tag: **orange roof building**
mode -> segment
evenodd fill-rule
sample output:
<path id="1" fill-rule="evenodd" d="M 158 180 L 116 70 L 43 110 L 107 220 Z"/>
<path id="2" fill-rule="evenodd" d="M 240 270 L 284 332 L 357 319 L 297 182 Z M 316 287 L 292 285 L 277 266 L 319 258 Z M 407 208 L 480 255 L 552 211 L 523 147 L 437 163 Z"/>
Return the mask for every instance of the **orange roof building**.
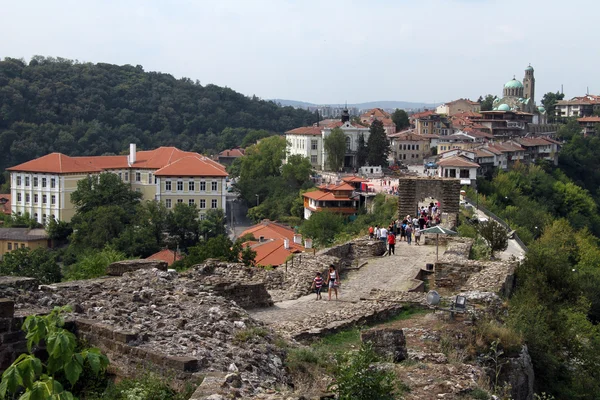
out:
<path id="1" fill-rule="evenodd" d="M 340 184 L 330 185 L 321 185 L 318 190 L 307 192 L 303 194 L 304 202 L 304 218 L 308 220 L 313 213 L 325 210 L 346 215 L 353 215 L 357 213 L 359 205 L 358 199 L 354 195 L 355 187 L 348 183 L 344 182 Z"/>
<path id="2" fill-rule="evenodd" d="M 154 260 L 165 261 L 169 267 L 170 266 L 176 261 L 180 261 L 184 258 L 174 250 L 164 249 L 146 258 L 148 260 Z"/>
<path id="3" fill-rule="evenodd" d="M 244 246 L 249 247 L 256 252 L 255 261 L 257 265 L 266 266 L 278 266 L 284 264 L 286 260 L 291 254 L 302 252 L 306 250 L 302 244 L 302 236 L 298 234 L 291 228 L 285 225 L 269 220 L 263 220 L 260 223 L 250 227 L 242 233 L 240 237 L 251 235 L 255 238 L 244 243 Z"/>
<path id="4" fill-rule="evenodd" d="M 0 194 L 0 214 L 12 215 L 11 206 L 11 195 L 9 194 Z"/>
<path id="5" fill-rule="evenodd" d="M 141 193 L 144 200 L 158 200 L 164 203 L 167 208 L 172 208 L 178 203 L 197 206 L 202 219 L 208 210 L 214 208 L 226 209 L 226 178 L 228 174 L 223 165 L 197 153 L 184 151 L 174 147 L 162 147 L 153 150 L 137 151 L 135 144 L 131 144 L 129 154 L 113 156 L 73 157 L 58 153 L 54 153 L 8 168 L 11 175 L 11 211 L 19 215 L 27 212 L 40 223 L 44 224 L 52 218 L 64 221 L 70 221 L 76 211 L 70 200 L 71 193 L 76 190 L 78 181 L 89 176 L 105 172 L 114 173 L 133 190 Z"/>

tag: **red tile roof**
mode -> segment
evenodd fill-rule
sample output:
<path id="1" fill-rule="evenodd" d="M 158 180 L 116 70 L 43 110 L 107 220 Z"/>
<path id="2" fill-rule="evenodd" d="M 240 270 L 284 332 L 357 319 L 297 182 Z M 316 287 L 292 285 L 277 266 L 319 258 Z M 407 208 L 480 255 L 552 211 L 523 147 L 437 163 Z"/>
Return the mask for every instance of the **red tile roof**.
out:
<path id="1" fill-rule="evenodd" d="M 291 135 L 302 135 L 317 136 L 321 136 L 323 127 L 317 126 L 311 126 L 307 127 L 301 127 L 290 130 L 284 133 Z"/>
<path id="2" fill-rule="evenodd" d="M 6 169 L 10 171 L 36 172 L 45 173 L 76 173 L 99 172 L 102 170 L 101 169 L 83 161 L 78 161 L 75 157 L 70 157 L 60 153 L 52 153 L 47 155 Z"/>
<path id="3" fill-rule="evenodd" d="M 146 258 L 148 260 L 158 260 L 167 262 L 167 265 L 170 266 L 176 261 L 183 259 L 183 257 L 175 251 L 174 250 L 164 249 Z"/>
<path id="4" fill-rule="evenodd" d="M 222 177 L 229 176 L 225 170 L 214 165 L 215 162 L 205 157 L 195 155 L 181 158 L 174 162 L 156 171 L 154 176 L 199 176 Z"/>
<path id="5" fill-rule="evenodd" d="M 380 108 L 376 108 L 369 110 L 359 116 L 361 120 L 365 119 L 369 119 L 372 115 L 375 119 L 386 118 L 390 118 L 390 114 L 382 109 Z"/>
<path id="6" fill-rule="evenodd" d="M 474 118 L 481 118 L 482 116 L 482 114 L 475 112 L 469 111 L 464 112 L 458 113 L 453 115 L 452 118 L 463 118 L 467 119 Z"/>
<path id="7" fill-rule="evenodd" d="M 578 118 L 578 122 L 587 122 L 600 123 L 600 116 L 590 116 L 586 117 Z"/>
<path id="8" fill-rule="evenodd" d="M 436 112 L 433 110 L 428 110 L 418 113 L 416 113 L 410 116 L 410 119 L 417 119 L 426 117 L 434 114 Z"/>
<path id="9" fill-rule="evenodd" d="M 350 183 L 354 183 L 359 182 L 357 183 L 367 182 L 370 180 L 362 178 L 361 177 L 353 176 L 346 176 L 348 177 L 343 177 L 342 180 L 344 182 Z"/>
<path id="10" fill-rule="evenodd" d="M 250 227 L 241 233 L 240 237 L 251 234 L 258 240 L 261 236 L 266 239 L 281 239 L 286 238 L 293 242 L 293 239 L 295 232 L 293 229 L 288 226 L 272 221 L 265 219 L 259 223 Z"/>
<path id="11" fill-rule="evenodd" d="M 323 185 L 319 186 L 320 189 L 327 191 L 353 191 L 355 188 L 347 183 L 344 182 L 344 183 L 336 185 L 335 184 Z"/>
<path id="12" fill-rule="evenodd" d="M 302 252 L 304 248 L 295 244 L 290 241 L 289 249 L 285 249 L 285 243 L 283 239 L 273 239 L 263 242 L 248 242 L 243 245 L 248 246 L 256 252 L 255 261 L 257 265 L 266 266 L 270 265 L 273 266 L 278 266 L 284 264 L 286 260 L 291 254 Z"/>
<path id="13" fill-rule="evenodd" d="M 320 190 L 315 191 L 307 192 L 303 194 L 303 196 L 314 200 L 323 201 L 351 201 L 352 199 L 348 196 L 335 196 L 333 192 Z"/>
<path id="14" fill-rule="evenodd" d="M 12 214 L 11 207 L 11 195 L 9 194 L 0 194 L 0 213 L 6 214 L 8 215 Z"/>
<path id="15" fill-rule="evenodd" d="M 446 158 L 437 161 L 437 166 L 458 167 L 473 167 L 478 168 L 480 165 L 469 160 L 465 157 L 459 156 L 454 156 Z"/>
<path id="16" fill-rule="evenodd" d="M 239 157 L 244 156 L 245 153 L 243 149 L 238 148 L 234 148 L 232 149 L 228 149 L 223 151 L 218 154 L 219 157 L 235 157 L 235 158 Z"/>
<path id="17" fill-rule="evenodd" d="M 529 138 L 520 138 L 516 140 L 520 145 L 527 147 L 542 146 L 546 146 L 552 144 L 552 142 L 540 137 L 533 137 Z"/>

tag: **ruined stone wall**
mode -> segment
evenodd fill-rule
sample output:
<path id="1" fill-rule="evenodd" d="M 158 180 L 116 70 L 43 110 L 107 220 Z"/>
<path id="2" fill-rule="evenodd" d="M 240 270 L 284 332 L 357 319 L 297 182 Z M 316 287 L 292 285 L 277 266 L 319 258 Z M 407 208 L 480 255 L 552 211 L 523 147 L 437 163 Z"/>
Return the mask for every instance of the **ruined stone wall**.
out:
<path id="1" fill-rule="evenodd" d="M 398 190 L 399 194 L 398 199 L 398 209 L 400 218 L 410 215 L 414 216 L 419 202 L 426 198 L 431 197 L 436 199 L 440 202 L 442 211 L 456 221 L 455 217 L 459 212 L 460 190 L 460 180 L 456 179 L 431 177 L 401 177 L 399 180 Z"/>
<path id="2" fill-rule="evenodd" d="M 21 329 L 24 319 L 23 317 L 15 317 L 14 312 L 14 301 L 4 298 L 0 300 L 0 374 L 4 372 L 20 354 L 27 351 L 27 342 L 25 338 L 25 334 Z"/>
<path id="3" fill-rule="evenodd" d="M 157 260 L 152 260 L 141 259 L 137 260 L 130 260 L 118 261 L 111 264 L 107 267 L 107 275 L 112 276 L 121 276 L 127 272 L 131 272 L 137 270 L 146 270 L 155 268 L 162 271 L 167 271 L 168 267 L 167 263 L 165 261 Z"/>
<path id="4" fill-rule="evenodd" d="M 213 289 L 218 295 L 234 301 L 241 307 L 245 309 L 259 308 L 264 307 L 269 307 L 273 305 L 273 301 L 263 282 L 249 283 L 223 282 L 213 286 Z"/>

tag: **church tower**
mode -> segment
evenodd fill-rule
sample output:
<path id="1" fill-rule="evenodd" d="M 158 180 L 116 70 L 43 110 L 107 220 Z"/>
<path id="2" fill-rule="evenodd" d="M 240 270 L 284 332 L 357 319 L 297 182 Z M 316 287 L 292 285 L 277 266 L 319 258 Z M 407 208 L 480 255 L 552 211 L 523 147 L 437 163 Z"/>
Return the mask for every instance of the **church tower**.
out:
<path id="1" fill-rule="evenodd" d="M 535 105 L 535 86 L 534 69 L 530 64 L 525 70 L 525 76 L 523 80 L 524 90 L 524 98 L 528 98 L 531 99 L 531 105 Z"/>

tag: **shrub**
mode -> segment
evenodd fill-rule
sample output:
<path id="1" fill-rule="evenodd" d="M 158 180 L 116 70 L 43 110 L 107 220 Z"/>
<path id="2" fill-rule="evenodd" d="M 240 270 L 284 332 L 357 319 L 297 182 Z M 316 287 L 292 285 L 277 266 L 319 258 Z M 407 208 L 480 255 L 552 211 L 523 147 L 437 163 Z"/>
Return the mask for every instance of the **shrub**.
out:
<path id="1" fill-rule="evenodd" d="M 507 355 L 514 354 L 520 352 L 524 341 L 522 334 L 506 325 L 501 324 L 493 319 L 488 321 L 481 321 L 476 326 L 477 340 L 477 344 L 480 350 L 486 350 L 495 342 L 499 342 L 499 345 Z"/>
<path id="2" fill-rule="evenodd" d="M 249 341 L 254 338 L 262 337 L 266 337 L 269 333 L 267 329 L 260 327 L 253 327 L 249 328 L 243 329 L 235 333 L 234 337 L 234 341 L 238 343 L 244 343 Z"/>

